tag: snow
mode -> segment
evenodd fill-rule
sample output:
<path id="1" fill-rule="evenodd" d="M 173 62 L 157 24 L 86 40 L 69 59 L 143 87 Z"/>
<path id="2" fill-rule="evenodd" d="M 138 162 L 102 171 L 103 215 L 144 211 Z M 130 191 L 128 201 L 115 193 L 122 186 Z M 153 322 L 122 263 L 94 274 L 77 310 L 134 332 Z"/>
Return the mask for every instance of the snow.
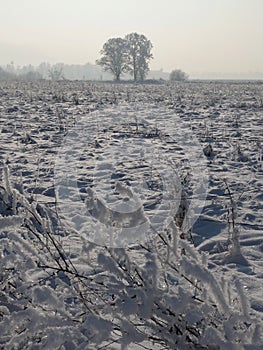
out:
<path id="1" fill-rule="evenodd" d="M 0 164 L 1 168 L 0 197 L 0 347 L 26 349 L 137 349 L 145 347 L 149 349 L 194 349 L 196 344 L 215 349 L 261 349 L 263 345 L 262 331 L 263 321 L 262 285 L 263 281 L 262 199 L 263 177 L 262 153 L 263 131 L 262 104 L 263 84 L 254 82 L 188 82 L 171 85 L 117 85 L 82 82 L 42 82 L 31 83 L 19 82 L 0 83 Z M 77 95 L 80 103 L 73 103 Z"/>

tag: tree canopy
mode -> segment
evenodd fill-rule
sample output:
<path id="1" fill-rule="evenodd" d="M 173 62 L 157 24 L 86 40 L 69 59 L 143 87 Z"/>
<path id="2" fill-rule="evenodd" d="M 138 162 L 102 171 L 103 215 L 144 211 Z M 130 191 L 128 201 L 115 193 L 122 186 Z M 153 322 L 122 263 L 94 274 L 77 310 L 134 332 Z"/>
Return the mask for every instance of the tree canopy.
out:
<path id="1" fill-rule="evenodd" d="M 126 41 L 127 41 L 129 64 L 128 63 L 130 73 L 133 75 L 134 81 L 140 80 L 144 80 L 149 70 L 149 62 L 153 57 L 151 51 L 153 47 L 151 41 L 147 39 L 144 35 L 136 33 L 132 33 L 125 36 Z"/>
<path id="2" fill-rule="evenodd" d="M 97 64 L 102 66 L 105 71 L 112 73 L 116 81 L 119 81 L 122 73 L 127 71 L 127 45 L 126 40 L 120 38 L 112 38 L 107 41 L 103 46 L 103 48 L 100 52 L 102 56 L 99 60 L 96 61 Z"/>
<path id="3" fill-rule="evenodd" d="M 109 39 L 105 44 L 104 42 L 103 48 L 100 52 L 102 57 L 96 61 L 97 64 L 103 67 L 104 70 L 112 73 L 116 81 L 119 81 L 122 74 L 129 72 L 133 77 L 135 81 L 144 80 L 149 70 L 149 62 L 153 57 L 151 51 L 153 47 L 151 41 L 147 39 L 144 35 L 136 33 L 132 33 L 125 36 L 125 38 L 113 38 Z"/>

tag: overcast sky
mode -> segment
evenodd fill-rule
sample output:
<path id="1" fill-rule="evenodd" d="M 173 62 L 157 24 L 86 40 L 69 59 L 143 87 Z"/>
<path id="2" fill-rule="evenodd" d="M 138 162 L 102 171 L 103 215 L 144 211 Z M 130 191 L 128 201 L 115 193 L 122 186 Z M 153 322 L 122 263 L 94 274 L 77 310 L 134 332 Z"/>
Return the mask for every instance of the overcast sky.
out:
<path id="1" fill-rule="evenodd" d="M 263 73 L 263 0 L 128 0 L 0 0 L 0 64 L 6 64 L 13 60 L 15 64 L 38 64 L 43 61 L 83 64 L 88 62 L 94 63 L 104 42 L 111 37 L 123 36 L 128 33 L 135 32 L 145 34 L 152 42 L 154 46 L 154 59 L 151 64 L 152 69 L 163 69 L 170 72 L 173 68 L 180 68 L 188 72 L 231 72 L 237 73 L 258 72 Z"/>

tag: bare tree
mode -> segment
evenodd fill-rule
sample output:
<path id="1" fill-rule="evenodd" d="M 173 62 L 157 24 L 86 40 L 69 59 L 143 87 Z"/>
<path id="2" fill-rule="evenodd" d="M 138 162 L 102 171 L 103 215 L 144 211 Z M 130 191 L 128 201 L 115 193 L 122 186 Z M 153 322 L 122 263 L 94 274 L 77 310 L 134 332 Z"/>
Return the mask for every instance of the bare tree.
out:
<path id="1" fill-rule="evenodd" d="M 105 71 L 112 73 L 116 81 L 119 81 L 121 74 L 127 71 L 127 44 L 125 39 L 119 38 L 110 38 L 103 46 L 103 48 L 100 53 L 101 53 L 102 57 L 95 62 L 99 65 L 102 66 Z"/>
<path id="2" fill-rule="evenodd" d="M 153 47 L 151 41 L 147 39 L 144 35 L 136 33 L 132 33 L 125 36 L 127 42 L 129 55 L 129 72 L 133 75 L 134 81 L 144 80 L 149 70 L 149 62 L 153 57 L 151 51 Z"/>
<path id="3" fill-rule="evenodd" d="M 53 66 L 49 71 L 49 78 L 50 76 L 51 80 L 56 81 L 63 79 L 64 79 L 63 74 L 63 68 L 61 67 L 55 67 Z"/>

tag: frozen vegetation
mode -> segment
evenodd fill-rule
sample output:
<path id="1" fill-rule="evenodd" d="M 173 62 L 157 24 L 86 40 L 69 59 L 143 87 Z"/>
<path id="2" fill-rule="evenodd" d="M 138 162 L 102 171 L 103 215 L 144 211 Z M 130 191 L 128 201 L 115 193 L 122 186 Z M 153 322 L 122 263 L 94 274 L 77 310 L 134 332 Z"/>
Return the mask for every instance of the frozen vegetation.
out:
<path id="1" fill-rule="evenodd" d="M 59 82 L 44 81 L 35 83 L 15 82 L 0 82 L 0 163 L 1 171 L 0 196 L 0 349 L 16 350 L 29 349 L 61 350 L 136 349 L 263 349 L 263 241 L 262 237 L 263 197 L 262 139 L 263 135 L 263 85 L 259 83 L 209 82 L 191 82 L 162 85 L 111 84 L 63 81 Z"/>

